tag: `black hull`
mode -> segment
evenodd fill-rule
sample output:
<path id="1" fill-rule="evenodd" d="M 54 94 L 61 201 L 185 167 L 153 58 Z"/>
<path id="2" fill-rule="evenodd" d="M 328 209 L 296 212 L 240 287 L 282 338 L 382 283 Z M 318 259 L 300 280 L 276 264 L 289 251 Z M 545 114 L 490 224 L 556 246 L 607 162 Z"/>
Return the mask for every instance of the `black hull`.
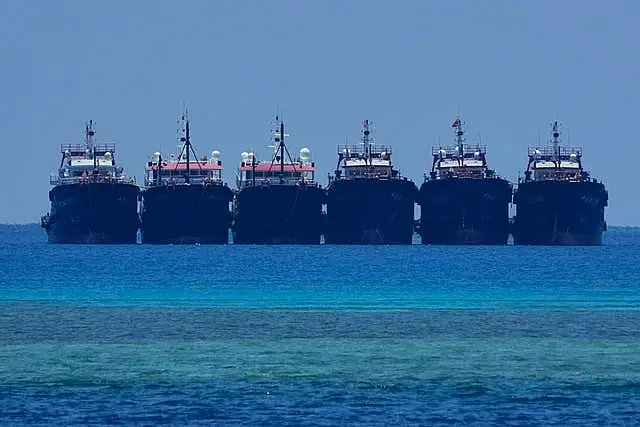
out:
<path id="1" fill-rule="evenodd" d="M 229 242 L 229 230 L 232 220 L 230 204 L 233 198 L 233 191 L 225 185 L 211 185 L 196 184 L 192 185 L 159 186 L 149 188 L 143 191 L 143 205 L 141 215 L 142 242 L 153 244 L 224 244 Z"/>
<path id="2" fill-rule="evenodd" d="M 46 229 L 49 243 L 102 244 L 135 244 L 139 225 L 137 209 L 140 189 L 135 184 L 111 183 L 85 183 L 77 184 L 58 185 L 50 190 L 51 212 L 43 219 L 42 226 Z"/>
<path id="3" fill-rule="evenodd" d="M 325 198 L 324 190 L 316 186 L 294 185 L 258 185 L 241 189 L 236 196 L 233 231 L 233 244 L 320 244 L 323 222 L 322 206 Z"/>
<path id="4" fill-rule="evenodd" d="M 608 203 L 608 195 L 602 183 L 590 182 L 546 181 L 532 181 L 520 184 L 514 196 L 514 203 L 517 209 L 512 232 L 515 245 L 600 245 L 602 241 L 602 235 L 606 227 L 604 216 L 604 210 Z"/>
<path id="5" fill-rule="evenodd" d="M 325 243 L 330 244 L 411 244 L 414 228 L 414 204 L 417 193 L 417 188 L 413 182 L 405 179 L 373 179 L 340 179 L 332 182 L 327 193 L 327 207 Z"/>
<path id="6" fill-rule="evenodd" d="M 484 245 L 507 245 L 509 233 L 509 203 L 511 202 L 512 190 L 508 181 L 497 178 L 478 179 L 462 178 L 450 178 L 452 179 L 431 180 L 423 183 L 419 191 L 418 203 L 421 207 L 421 214 L 419 230 L 423 244 Z"/>

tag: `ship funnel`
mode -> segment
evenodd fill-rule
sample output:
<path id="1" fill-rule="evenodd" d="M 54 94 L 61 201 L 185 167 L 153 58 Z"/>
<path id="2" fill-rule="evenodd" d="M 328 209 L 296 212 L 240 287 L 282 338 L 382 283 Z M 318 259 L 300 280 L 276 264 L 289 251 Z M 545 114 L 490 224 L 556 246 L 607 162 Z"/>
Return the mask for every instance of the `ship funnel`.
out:
<path id="1" fill-rule="evenodd" d="M 160 161 L 161 153 L 159 152 L 155 152 L 153 155 L 153 161 L 154 163 L 158 163 Z"/>

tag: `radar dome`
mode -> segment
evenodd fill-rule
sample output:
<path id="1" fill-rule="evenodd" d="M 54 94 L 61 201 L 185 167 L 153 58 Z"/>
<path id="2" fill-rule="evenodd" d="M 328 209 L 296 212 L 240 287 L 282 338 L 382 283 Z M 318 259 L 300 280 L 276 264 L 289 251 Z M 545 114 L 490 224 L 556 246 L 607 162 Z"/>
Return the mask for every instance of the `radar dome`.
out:
<path id="1" fill-rule="evenodd" d="M 245 152 L 242 152 L 241 154 L 241 158 L 243 162 L 247 162 L 249 158 L 249 153 Z"/>
<path id="2" fill-rule="evenodd" d="M 535 159 L 539 159 L 541 154 L 541 151 L 537 149 L 535 149 L 534 152 L 534 157 Z"/>
<path id="3" fill-rule="evenodd" d="M 311 150 L 305 147 L 300 150 L 300 158 L 302 161 L 306 161 L 310 160 L 311 156 Z"/>
<path id="4" fill-rule="evenodd" d="M 220 154 L 222 154 L 217 150 L 213 150 L 211 154 L 212 159 L 217 160 L 221 159 L 220 158 Z"/>
<path id="5" fill-rule="evenodd" d="M 158 162 L 159 162 L 161 154 L 160 152 L 155 152 L 153 155 L 153 162 L 157 163 Z"/>
<path id="6" fill-rule="evenodd" d="M 573 159 L 577 158 L 577 154 L 575 153 L 571 153 L 570 156 L 571 159 Z"/>
<path id="7" fill-rule="evenodd" d="M 255 154 L 253 152 L 249 152 L 248 155 L 248 160 L 252 162 L 255 160 Z"/>
<path id="8" fill-rule="evenodd" d="M 104 158 L 106 161 L 110 161 L 112 160 L 112 156 L 111 152 L 108 151 L 104 153 Z"/>

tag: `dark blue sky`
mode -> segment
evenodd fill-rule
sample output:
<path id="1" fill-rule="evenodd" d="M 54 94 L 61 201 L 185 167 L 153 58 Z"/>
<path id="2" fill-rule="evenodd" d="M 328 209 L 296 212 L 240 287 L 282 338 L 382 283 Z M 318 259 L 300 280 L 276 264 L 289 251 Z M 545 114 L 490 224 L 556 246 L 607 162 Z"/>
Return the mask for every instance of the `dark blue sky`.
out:
<path id="1" fill-rule="evenodd" d="M 117 160 L 141 183 L 143 164 L 155 150 L 172 151 L 175 146 L 176 121 L 184 101 L 190 109 L 193 141 L 200 155 L 219 149 L 225 166 L 224 178 L 235 188 L 235 171 L 242 151 L 253 149 L 264 158 L 268 152 L 270 124 L 277 110 L 285 115 L 291 151 L 308 146 L 318 166 L 321 184 L 337 162 L 336 146 L 347 139 L 356 143 L 362 119 L 372 119 L 377 142 L 393 145 L 395 164 L 419 185 L 431 164 L 431 145 L 452 141 L 451 123 L 460 111 L 471 141 L 480 137 L 488 147 L 488 160 L 498 173 L 514 181 L 526 166 L 527 146 L 546 140 L 552 119 L 562 121 L 565 141 L 584 147 L 584 163 L 594 176 L 604 180 L 611 196 L 606 216 L 610 225 L 640 225 L 637 172 L 640 152 L 635 126 L 640 108 L 640 61 L 638 53 L 640 2 L 526 1 L 242 1 L 6 1 L 0 7 L 0 142 L 2 149 L 0 222 L 34 222 L 48 210 L 48 176 L 59 164 L 59 144 L 81 139 L 85 119 L 94 119 L 99 140 L 118 142 Z"/>

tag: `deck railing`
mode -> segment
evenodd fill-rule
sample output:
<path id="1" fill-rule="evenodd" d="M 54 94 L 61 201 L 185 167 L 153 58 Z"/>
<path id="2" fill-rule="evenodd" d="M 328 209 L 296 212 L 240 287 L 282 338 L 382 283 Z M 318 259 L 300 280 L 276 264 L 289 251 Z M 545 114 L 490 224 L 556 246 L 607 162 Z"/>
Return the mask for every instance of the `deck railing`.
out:
<path id="1" fill-rule="evenodd" d="M 446 146 L 442 147 L 438 146 L 432 146 L 432 155 L 437 155 L 441 154 L 441 150 L 443 150 L 445 156 L 455 156 L 459 155 L 458 146 Z M 486 145 L 482 144 L 467 144 L 463 144 L 463 152 L 466 154 L 478 152 L 486 154 Z"/>
<path id="2" fill-rule="evenodd" d="M 553 146 L 546 146 L 542 147 L 528 147 L 528 156 L 552 157 L 558 154 L 557 153 Z M 574 146 L 575 147 L 565 146 L 559 146 L 558 148 L 560 152 L 560 157 L 568 157 L 572 154 L 582 154 L 582 147 Z"/>
<path id="3" fill-rule="evenodd" d="M 50 185 L 60 185 L 77 184 L 100 183 L 133 183 L 135 182 L 132 177 L 126 176 L 121 176 L 117 177 L 102 175 L 89 175 L 82 177 L 61 177 L 55 174 L 51 174 L 49 179 Z"/>
<path id="4" fill-rule="evenodd" d="M 83 143 L 73 143 L 69 144 L 61 144 L 61 153 L 65 153 L 67 150 L 72 153 L 82 153 L 86 152 L 87 145 Z M 95 143 L 94 148 L 97 153 L 104 153 L 106 152 L 115 153 L 116 147 L 116 143 Z"/>
<path id="5" fill-rule="evenodd" d="M 343 155 L 344 150 L 348 150 L 348 152 L 352 155 L 364 154 L 365 150 L 364 144 L 360 144 L 356 145 L 352 144 L 347 144 L 343 145 L 338 145 L 338 153 Z M 371 148 L 370 151 L 372 155 L 380 155 L 384 153 L 388 154 L 392 154 L 392 150 L 391 146 L 387 145 L 381 145 L 371 144 Z"/>

